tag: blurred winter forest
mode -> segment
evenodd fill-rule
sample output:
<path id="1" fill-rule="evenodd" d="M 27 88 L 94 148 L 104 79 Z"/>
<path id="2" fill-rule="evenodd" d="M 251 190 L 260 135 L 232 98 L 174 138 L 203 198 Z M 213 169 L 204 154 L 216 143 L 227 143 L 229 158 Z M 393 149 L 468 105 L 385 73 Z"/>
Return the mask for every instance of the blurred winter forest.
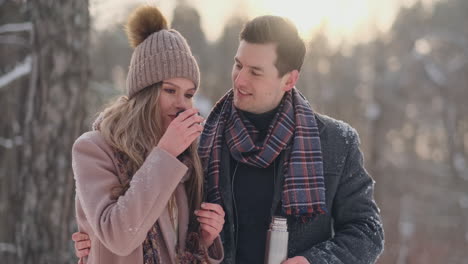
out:
<path id="1" fill-rule="evenodd" d="M 307 96 L 315 110 L 350 123 L 359 132 L 365 157 L 366 167 L 376 181 L 375 197 L 381 209 L 385 231 L 385 250 L 378 263 L 382 264 L 425 263 L 468 264 L 468 0 L 440 0 L 429 9 L 419 2 L 407 7 L 402 7 L 389 31 L 380 33 L 373 41 L 352 45 L 330 45 L 326 32 L 319 31 L 308 43 L 308 51 L 297 87 Z M 0 0 L 0 263 L 76 263 L 70 236 L 76 229 L 74 221 L 74 188 L 70 151 L 74 140 L 86 130 L 104 104 L 123 92 L 131 52 L 121 23 L 99 31 L 92 28 L 88 1 Z M 231 86 L 230 74 L 241 28 L 246 18 L 234 17 L 225 25 L 222 35 L 214 42 L 208 41 L 202 29 L 199 11 L 188 4 L 178 4 L 173 12 L 171 25 L 186 37 L 200 65 L 202 77 L 202 87 L 196 99 L 205 116 L 211 107 Z"/>

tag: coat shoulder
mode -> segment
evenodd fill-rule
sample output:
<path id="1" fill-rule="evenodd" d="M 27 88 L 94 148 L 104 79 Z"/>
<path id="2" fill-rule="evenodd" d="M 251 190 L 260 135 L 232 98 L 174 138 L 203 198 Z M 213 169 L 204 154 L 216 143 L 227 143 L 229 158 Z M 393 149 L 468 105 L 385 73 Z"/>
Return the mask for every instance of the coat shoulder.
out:
<path id="1" fill-rule="evenodd" d="M 354 144 L 360 144 L 358 132 L 349 124 L 341 120 L 336 119 L 326 115 L 316 113 L 316 117 L 318 124 L 321 138 L 325 137 L 335 142 L 337 140 L 347 145 Z"/>
<path id="2" fill-rule="evenodd" d="M 74 157 L 77 153 L 94 154 L 91 156 L 98 155 L 100 158 L 105 156 L 107 160 L 108 159 L 113 160 L 113 156 L 114 157 L 112 148 L 106 141 L 102 134 L 98 131 L 88 131 L 83 134 L 75 140 L 72 149 L 72 154 Z"/>
<path id="3" fill-rule="evenodd" d="M 106 149 L 109 147 L 101 133 L 98 131 L 90 131 L 83 133 L 81 136 L 76 139 L 73 145 L 73 149 L 81 145 L 86 144 L 90 144 L 90 143 L 98 146 L 101 148 Z"/>
<path id="4" fill-rule="evenodd" d="M 105 142 L 104 138 L 100 132 L 98 131 L 89 131 L 84 133 L 76 139 L 75 144 L 78 142 L 85 141 L 90 141 L 96 143 Z"/>

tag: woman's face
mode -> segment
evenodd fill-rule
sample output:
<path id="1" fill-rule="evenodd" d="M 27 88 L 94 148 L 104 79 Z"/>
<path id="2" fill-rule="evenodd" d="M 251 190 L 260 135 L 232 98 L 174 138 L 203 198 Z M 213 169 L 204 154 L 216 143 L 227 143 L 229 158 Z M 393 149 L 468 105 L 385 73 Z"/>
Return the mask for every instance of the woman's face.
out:
<path id="1" fill-rule="evenodd" d="M 191 80 L 184 78 L 171 78 L 163 81 L 159 98 L 159 104 L 161 116 L 161 119 L 163 123 L 164 130 L 166 130 L 172 120 L 176 118 L 176 114 L 181 111 L 192 108 L 193 102 L 193 97 L 196 93 L 196 89 L 195 84 Z"/>

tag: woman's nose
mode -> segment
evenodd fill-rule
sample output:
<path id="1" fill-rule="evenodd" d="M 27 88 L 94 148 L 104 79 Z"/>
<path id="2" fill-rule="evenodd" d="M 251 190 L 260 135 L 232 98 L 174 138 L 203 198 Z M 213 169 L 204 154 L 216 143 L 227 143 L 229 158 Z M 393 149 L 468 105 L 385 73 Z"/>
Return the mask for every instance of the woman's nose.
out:
<path id="1" fill-rule="evenodd" d="M 184 96 L 177 96 L 175 103 L 175 107 L 180 110 L 184 110 L 189 108 L 187 103 Z"/>

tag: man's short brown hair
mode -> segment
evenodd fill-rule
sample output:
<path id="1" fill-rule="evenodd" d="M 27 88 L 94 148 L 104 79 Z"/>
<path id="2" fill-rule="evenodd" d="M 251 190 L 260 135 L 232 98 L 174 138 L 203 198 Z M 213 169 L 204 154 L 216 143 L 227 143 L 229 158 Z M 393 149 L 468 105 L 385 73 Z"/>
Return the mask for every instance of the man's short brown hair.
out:
<path id="1" fill-rule="evenodd" d="M 289 20 L 285 18 L 277 16 L 260 16 L 248 22 L 244 27 L 240 34 L 240 40 L 243 40 L 249 43 L 260 44 L 266 44 L 271 43 L 276 44 L 277 59 L 275 65 L 281 78 L 285 74 L 293 70 L 297 70 L 300 71 L 303 63 L 306 49 L 304 41 L 300 38 L 296 26 Z"/>

